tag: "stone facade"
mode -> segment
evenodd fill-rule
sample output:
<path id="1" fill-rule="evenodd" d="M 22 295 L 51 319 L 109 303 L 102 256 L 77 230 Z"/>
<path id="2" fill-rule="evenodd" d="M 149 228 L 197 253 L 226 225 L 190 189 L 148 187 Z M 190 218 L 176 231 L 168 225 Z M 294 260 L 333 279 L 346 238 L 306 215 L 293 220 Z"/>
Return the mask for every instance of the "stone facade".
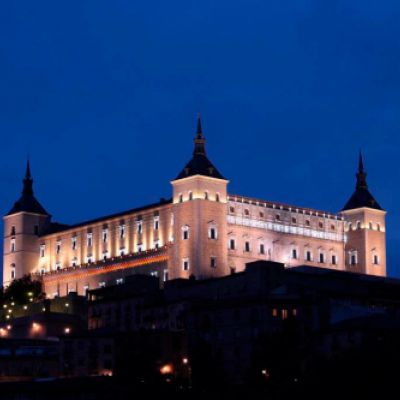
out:
<path id="1" fill-rule="evenodd" d="M 24 181 L 24 193 L 4 219 L 3 285 L 7 286 L 12 280 L 33 273 L 43 280 L 46 293 L 50 297 L 75 291 L 82 295 L 88 290 L 111 283 L 122 283 L 126 276 L 135 273 L 144 273 L 159 277 L 161 283 L 169 279 L 184 278 L 202 279 L 223 276 L 244 270 L 246 263 L 258 260 L 269 260 L 283 263 L 288 267 L 300 265 L 316 265 L 326 268 L 386 276 L 385 213 L 368 191 L 361 157 L 356 190 L 344 209 L 337 214 L 228 194 L 227 189 L 229 181 L 222 176 L 206 156 L 204 138 L 199 120 L 193 157 L 172 183 L 172 199 L 113 215 L 69 226 L 52 223 L 50 217 L 33 195 L 29 163 Z"/>

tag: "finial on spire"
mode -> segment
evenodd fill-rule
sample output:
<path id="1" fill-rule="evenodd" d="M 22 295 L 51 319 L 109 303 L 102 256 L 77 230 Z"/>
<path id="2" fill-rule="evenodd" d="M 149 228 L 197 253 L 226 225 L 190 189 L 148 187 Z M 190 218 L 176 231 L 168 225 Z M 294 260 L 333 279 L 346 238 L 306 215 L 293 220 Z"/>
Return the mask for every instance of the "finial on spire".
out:
<path id="1" fill-rule="evenodd" d="M 367 175 L 364 169 L 364 167 L 363 158 L 362 153 L 360 149 L 359 156 L 358 171 L 356 175 L 357 179 L 356 189 L 367 189 L 368 187 L 366 180 L 366 177 Z"/>
<path id="2" fill-rule="evenodd" d="M 201 117 L 200 113 L 198 113 L 197 120 L 197 126 L 195 140 L 194 138 L 195 145 L 193 154 L 196 155 L 204 155 L 206 154 L 205 149 L 205 139 L 203 134 L 201 121 Z"/>
<path id="3" fill-rule="evenodd" d="M 23 194 L 26 195 L 33 195 L 33 181 L 31 173 L 30 164 L 30 162 L 29 157 L 27 161 L 25 177 L 23 181 Z"/>
<path id="4" fill-rule="evenodd" d="M 201 120 L 201 116 L 200 111 L 197 115 L 197 128 L 196 133 L 198 136 L 202 136 L 203 135 L 202 128 Z"/>

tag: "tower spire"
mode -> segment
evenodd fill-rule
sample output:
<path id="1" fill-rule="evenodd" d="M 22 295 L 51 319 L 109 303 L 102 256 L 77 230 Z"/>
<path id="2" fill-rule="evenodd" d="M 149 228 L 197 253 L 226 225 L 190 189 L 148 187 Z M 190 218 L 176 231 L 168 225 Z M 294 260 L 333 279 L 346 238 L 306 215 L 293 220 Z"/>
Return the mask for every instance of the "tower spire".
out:
<path id="1" fill-rule="evenodd" d="M 202 129 L 201 117 L 200 113 L 198 113 L 197 120 L 197 124 L 196 135 L 194 141 L 195 145 L 193 154 L 196 155 L 206 155 L 205 146 L 205 140 Z"/>
<path id="2" fill-rule="evenodd" d="M 26 171 L 25 176 L 23 182 L 23 195 L 33 195 L 33 181 L 31 173 L 30 165 L 30 161 L 28 157 L 26 168 Z"/>
<path id="3" fill-rule="evenodd" d="M 364 169 L 363 157 L 362 154 L 361 149 L 359 155 L 358 171 L 356 175 L 357 181 L 356 188 L 359 189 L 367 189 L 368 187 L 366 179 L 367 174 Z"/>

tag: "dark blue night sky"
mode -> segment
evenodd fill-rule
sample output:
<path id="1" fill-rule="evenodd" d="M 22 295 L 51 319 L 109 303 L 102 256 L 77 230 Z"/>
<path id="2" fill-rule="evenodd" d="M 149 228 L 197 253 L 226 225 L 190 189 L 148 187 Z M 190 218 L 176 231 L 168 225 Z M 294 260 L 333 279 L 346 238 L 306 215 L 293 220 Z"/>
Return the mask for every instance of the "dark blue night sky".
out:
<path id="1" fill-rule="evenodd" d="M 20 194 L 27 153 L 30 153 L 37 197 L 58 222 L 71 223 L 153 202 L 171 195 L 170 182 L 190 158 L 197 111 L 201 111 L 209 156 L 221 172 L 231 180 L 229 192 L 336 212 L 345 204 L 354 189 L 358 150 L 363 149 L 370 190 L 387 212 L 388 274 L 398 276 L 400 229 L 399 149 L 400 139 L 400 2 L 359 0 L 313 1 L 220 0 L 182 1 L 72 0 L 66 1 L 3 1 L 0 12 L 0 80 L 1 184 L 0 211 L 5 214 Z"/>

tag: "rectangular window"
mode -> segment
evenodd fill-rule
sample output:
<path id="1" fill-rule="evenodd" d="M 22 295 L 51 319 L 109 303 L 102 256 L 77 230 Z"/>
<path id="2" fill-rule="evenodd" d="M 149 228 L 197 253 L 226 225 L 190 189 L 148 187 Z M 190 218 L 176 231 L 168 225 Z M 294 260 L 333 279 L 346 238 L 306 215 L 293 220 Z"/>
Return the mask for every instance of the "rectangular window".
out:
<path id="1" fill-rule="evenodd" d="M 119 253 L 119 254 L 121 257 L 125 255 L 125 248 L 123 247 L 124 248 L 120 248 Z"/>
<path id="2" fill-rule="evenodd" d="M 189 236 L 189 228 L 190 227 L 187 226 L 183 227 L 182 236 L 183 240 L 188 240 Z"/>
<path id="3" fill-rule="evenodd" d="M 164 270 L 163 273 L 163 280 L 164 282 L 168 281 L 168 270 Z"/>
<path id="4" fill-rule="evenodd" d="M 245 243 L 245 252 L 250 252 L 250 243 L 251 242 L 247 241 Z"/>
<path id="5" fill-rule="evenodd" d="M 15 236 L 16 234 L 16 230 L 15 226 L 12 226 L 11 229 L 11 236 Z"/>
<path id="6" fill-rule="evenodd" d="M 160 241 L 159 240 L 155 240 L 154 243 L 154 249 L 158 249 L 160 246 Z"/>
<path id="7" fill-rule="evenodd" d="M 57 262 L 59 263 L 56 263 L 55 267 L 56 271 L 60 271 L 61 269 L 61 263 Z"/>
<path id="8" fill-rule="evenodd" d="M 209 238 L 212 239 L 217 239 L 217 232 L 216 228 L 212 227 L 213 228 L 209 228 Z"/>
<path id="9" fill-rule="evenodd" d="M 88 255 L 86 259 L 88 264 L 93 263 L 94 261 L 94 259 L 92 255 Z"/>
<path id="10" fill-rule="evenodd" d="M 379 259 L 378 255 L 374 254 L 376 255 L 373 255 L 373 263 L 374 265 L 378 265 L 379 263 Z"/>
<path id="11" fill-rule="evenodd" d="M 355 252 L 351 252 L 353 253 L 350 253 L 350 265 L 356 265 L 357 263 L 357 254 Z"/>
<path id="12" fill-rule="evenodd" d="M 11 272 L 10 276 L 11 280 L 15 279 L 16 275 L 15 267 L 13 267 L 11 268 Z"/>
<path id="13" fill-rule="evenodd" d="M 150 275 L 154 277 L 158 277 L 158 271 L 152 271 L 151 270 Z"/>
<path id="14" fill-rule="evenodd" d="M 16 242 L 15 238 L 12 238 L 10 242 L 10 250 L 11 252 L 15 252 L 16 250 Z"/>
<path id="15" fill-rule="evenodd" d="M 311 262 L 312 260 L 312 255 L 310 250 L 307 250 L 306 253 L 306 261 L 307 261 Z"/>
<path id="16" fill-rule="evenodd" d="M 324 253 L 319 253 L 319 263 L 324 263 L 325 261 Z"/>
<path id="17" fill-rule="evenodd" d="M 259 250 L 260 254 L 265 254 L 265 245 L 262 243 L 260 243 Z"/>
<path id="18" fill-rule="evenodd" d="M 142 244 L 138 244 L 137 247 L 137 252 L 139 252 L 139 253 L 143 251 L 143 245 Z"/>
<path id="19" fill-rule="evenodd" d="M 235 241 L 234 239 L 230 239 L 229 244 L 229 248 L 230 250 L 234 250 L 235 248 Z"/>
<path id="20" fill-rule="evenodd" d="M 286 309 L 282 309 L 281 312 L 281 317 L 284 321 L 285 320 L 288 318 L 288 310 Z"/>
<path id="21" fill-rule="evenodd" d="M 108 240 L 108 229 L 106 228 L 104 228 L 102 232 L 102 239 L 103 243 L 106 243 Z"/>
<path id="22" fill-rule="evenodd" d="M 77 265 L 77 259 L 75 256 L 72 260 L 71 265 L 72 267 L 76 267 Z"/>
<path id="23" fill-rule="evenodd" d="M 336 255 L 333 254 L 332 257 L 332 265 L 336 265 L 337 263 L 337 259 Z"/>
<path id="24" fill-rule="evenodd" d="M 217 257 L 213 256 L 211 256 L 210 259 L 210 265 L 212 268 L 216 268 L 217 266 Z"/>
<path id="25" fill-rule="evenodd" d="M 72 250 L 76 250 L 77 246 L 77 237 L 75 236 L 74 235 L 71 239 L 71 244 Z"/>
<path id="26" fill-rule="evenodd" d="M 125 225 L 123 224 L 119 226 L 119 233 L 120 239 L 124 239 L 125 237 Z"/>
<path id="27" fill-rule="evenodd" d="M 99 287 L 102 288 L 106 286 L 106 284 L 103 280 L 103 282 L 99 282 Z"/>
<path id="28" fill-rule="evenodd" d="M 92 247 L 93 245 L 93 234 L 91 233 L 87 233 L 87 247 Z"/>
<path id="29" fill-rule="evenodd" d="M 183 269 L 184 271 L 188 271 L 189 269 L 189 258 L 184 258 L 183 261 Z"/>
<path id="30" fill-rule="evenodd" d="M 292 259 L 296 259 L 298 258 L 297 249 L 293 248 L 292 251 Z"/>
<path id="31" fill-rule="evenodd" d="M 56 253 L 57 255 L 60 254 L 61 250 L 61 241 L 58 241 L 56 244 Z"/>
<path id="32" fill-rule="evenodd" d="M 118 285 L 123 284 L 123 278 L 120 278 L 116 279 L 116 284 Z"/>
<path id="33" fill-rule="evenodd" d="M 140 221 L 137 221 L 137 232 L 138 234 L 142 234 L 143 227 L 143 223 L 142 220 L 138 220 Z"/>
<path id="34" fill-rule="evenodd" d="M 155 217 L 154 218 L 154 230 L 159 230 L 159 217 L 157 216 Z"/>
<path id="35" fill-rule="evenodd" d="M 45 257 L 45 245 L 43 244 L 41 245 L 40 246 L 40 256 L 41 258 Z"/>

